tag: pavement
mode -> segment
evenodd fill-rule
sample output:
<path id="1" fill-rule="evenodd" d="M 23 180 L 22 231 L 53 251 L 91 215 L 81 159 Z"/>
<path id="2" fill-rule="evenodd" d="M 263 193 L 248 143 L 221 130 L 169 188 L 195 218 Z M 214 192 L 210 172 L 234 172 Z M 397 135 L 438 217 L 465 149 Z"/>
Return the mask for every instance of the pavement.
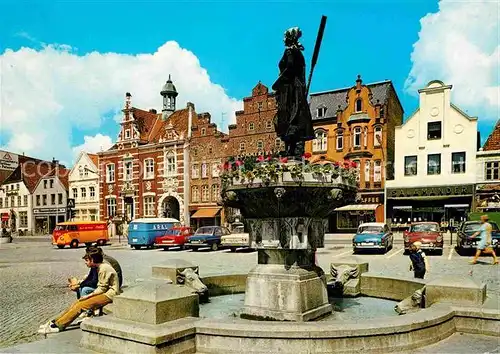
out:
<path id="1" fill-rule="evenodd" d="M 88 272 L 81 258 L 84 252 L 83 246 L 78 249 L 58 249 L 50 244 L 50 237 L 42 236 L 30 241 L 14 239 L 13 243 L 0 245 L 0 274 L 3 285 L 0 290 L 0 347 L 6 352 L 17 352 L 13 350 L 29 350 L 24 352 L 46 352 L 43 346 L 36 350 L 38 345 L 56 346 L 49 343 L 61 343 L 68 352 L 84 352 L 79 348 L 71 347 L 72 343 L 79 344 L 79 329 L 48 336 L 56 342 L 35 342 L 44 338 L 36 332 L 39 325 L 48 321 L 64 310 L 75 300 L 75 296 L 67 287 L 67 278 L 71 276 L 85 276 Z M 246 273 L 256 265 L 256 253 L 242 250 L 235 253 L 224 250 L 214 252 L 204 251 L 197 252 L 172 250 L 132 250 L 125 241 L 111 240 L 111 245 L 104 247 L 104 251 L 118 260 L 123 270 L 125 286 L 133 286 L 138 280 L 151 277 L 151 266 L 164 263 L 168 259 L 182 259 L 199 265 L 201 276 L 242 273 Z M 450 245 L 448 236 L 443 255 L 429 255 L 431 270 L 425 277 L 430 279 L 445 276 L 471 277 L 478 282 L 485 282 L 490 293 L 500 295 L 500 266 L 489 266 L 492 258 L 482 258 L 480 264 L 470 265 L 471 256 L 459 256 Z M 408 257 L 403 255 L 402 235 L 395 235 L 395 247 L 385 254 L 363 254 L 355 256 L 368 262 L 372 273 L 408 277 L 413 275 L 408 270 L 409 262 Z M 329 271 L 331 260 L 352 255 L 351 241 L 352 234 L 336 235 L 328 234 L 325 239 L 325 248 L 317 250 L 318 263 L 325 271 Z M 474 351 L 451 351 L 455 353 L 477 353 Z M 486 343 L 491 338 L 487 337 L 482 342 Z M 26 347 L 30 342 L 34 342 L 32 347 Z M 46 351 L 55 353 L 65 351 Z"/>

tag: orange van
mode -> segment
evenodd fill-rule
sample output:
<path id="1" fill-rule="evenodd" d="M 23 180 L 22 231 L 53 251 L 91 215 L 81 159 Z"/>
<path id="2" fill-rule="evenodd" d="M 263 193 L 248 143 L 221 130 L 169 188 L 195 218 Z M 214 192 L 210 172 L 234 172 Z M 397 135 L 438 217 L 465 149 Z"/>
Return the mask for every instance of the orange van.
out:
<path id="1" fill-rule="evenodd" d="M 106 222 L 96 221 L 78 221 L 74 222 L 63 222 L 57 224 L 53 232 L 52 244 L 62 249 L 67 245 L 72 248 L 77 248 L 83 242 L 86 246 L 90 246 L 95 243 L 99 246 L 105 245 L 109 240 L 107 224 Z"/>

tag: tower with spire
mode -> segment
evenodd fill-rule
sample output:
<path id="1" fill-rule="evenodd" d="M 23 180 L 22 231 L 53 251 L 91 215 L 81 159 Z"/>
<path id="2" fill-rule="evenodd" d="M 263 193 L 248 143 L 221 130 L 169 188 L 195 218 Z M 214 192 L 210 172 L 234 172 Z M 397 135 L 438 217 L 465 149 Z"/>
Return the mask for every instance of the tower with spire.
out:
<path id="1" fill-rule="evenodd" d="M 175 104 L 178 93 L 171 79 L 170 74 L 166 83 L 163 87 L 160 93 L 163 98 L 162 120 L 166 120 L 175 110 L 176 104 Z"/>

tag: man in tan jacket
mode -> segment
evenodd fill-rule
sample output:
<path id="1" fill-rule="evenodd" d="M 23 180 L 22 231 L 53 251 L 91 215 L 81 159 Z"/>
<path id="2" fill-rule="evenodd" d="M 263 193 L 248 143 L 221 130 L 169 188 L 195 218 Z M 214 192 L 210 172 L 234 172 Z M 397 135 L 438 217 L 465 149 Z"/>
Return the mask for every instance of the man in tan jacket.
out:
<path id="1" fill-rule="evenodd" d="M 52 333 L 56 333 L 62 331 L 76 319 L 82 312 L 99 308 L 111 303 L 114 296 L 120 293 L 120 289 L 118 275 L 112 266 L 103 262 L 103 253 L 101 249 L 95 248 L 86 253 L 83 258 L 90 260 L 90 266 L 98 268 L 98 281 L 97 288 L 89 295 L 83 296 L 74 303 L 60 316 L 40 328 L 38 332 L 43 334 Z"/>

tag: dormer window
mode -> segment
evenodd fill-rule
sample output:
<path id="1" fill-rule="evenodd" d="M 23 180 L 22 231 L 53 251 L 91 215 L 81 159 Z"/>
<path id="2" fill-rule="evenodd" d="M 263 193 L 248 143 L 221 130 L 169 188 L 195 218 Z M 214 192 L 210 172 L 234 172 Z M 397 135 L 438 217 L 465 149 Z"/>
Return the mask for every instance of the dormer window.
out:
<path id="1" fill-rule="evenodd" d="M 130 130 L 126 129 L 128 130 L 125 130 L 125 139 L 129 139 L 130 137 Z"/>
<path id="2" fill-rule="evenodd" d="M 317 108 L 317 118 L 324 118 L 326 115 L 326 107 L 321 107 Z"/>
<path id="3" fill-rule="evenodd" d="M 357 99 L 355 102 L 355 112 L 362 112 L 362 101 L 361 99 Z"/>

